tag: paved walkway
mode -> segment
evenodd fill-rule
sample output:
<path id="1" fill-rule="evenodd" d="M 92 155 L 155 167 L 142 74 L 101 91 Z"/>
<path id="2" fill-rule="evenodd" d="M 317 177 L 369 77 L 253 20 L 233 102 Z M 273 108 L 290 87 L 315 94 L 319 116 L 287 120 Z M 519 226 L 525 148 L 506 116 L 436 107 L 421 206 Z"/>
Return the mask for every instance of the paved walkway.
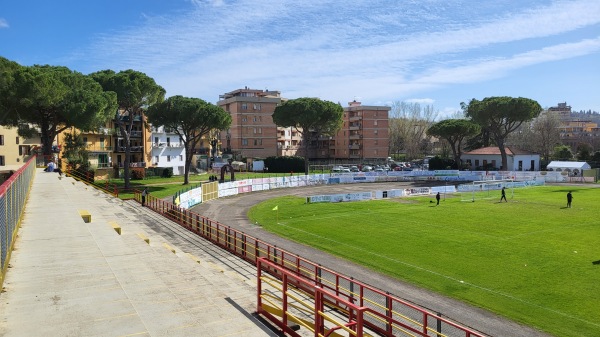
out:
<path id="1" fill-rule="evenodd" d="M 44 172 L 38 168 L 4 284 L 4 291 L 0 296 L 0 336 L 271 336 L 276 335 L 254 317 L 256 298 L 254 267 L 234 258 L 195 236 L 189 235 L 171 222 L 133 202 L 123 202 L 68 178 L 59 179 L 57 174 Z M 85 223 L 77 211 L 81 209 L 89 211 L 92 217 L 92 223 Z M 120 236 L 111 225 L 112 221 L 122 228 Z"/>

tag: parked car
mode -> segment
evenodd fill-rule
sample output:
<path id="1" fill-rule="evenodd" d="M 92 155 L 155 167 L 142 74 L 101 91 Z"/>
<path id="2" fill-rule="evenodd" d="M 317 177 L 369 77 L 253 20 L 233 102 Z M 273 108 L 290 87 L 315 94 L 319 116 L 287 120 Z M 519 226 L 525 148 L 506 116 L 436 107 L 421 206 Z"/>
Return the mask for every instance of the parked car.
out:
<path id="1" fill-rule="evenodd" d="M 356 166 L 351 166 L 350 169 L 351 172 L 360 172 L 359 168 Z"/>
<path id="2" fill-rule="evenodd" d="M 373 170 L 374 169 L 370 166 L 366 165 L 362 167 L 362 171 L 365 172 L 369 172 Z"/>

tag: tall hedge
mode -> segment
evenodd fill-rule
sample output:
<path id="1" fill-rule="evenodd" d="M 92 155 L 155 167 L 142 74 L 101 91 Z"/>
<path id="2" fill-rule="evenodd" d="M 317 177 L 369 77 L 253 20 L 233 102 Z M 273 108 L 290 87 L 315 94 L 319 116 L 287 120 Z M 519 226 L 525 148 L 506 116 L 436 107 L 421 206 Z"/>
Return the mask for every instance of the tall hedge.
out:
<path id="1" fill-rule="evenodd" d="M 288 156 L 273 156 L 265 158 L 265 167 L 268 168 L 268 172 L 277 173 L 302 172 L 304 171 L 304 158 L 296 156 L 292 157 Z"/>

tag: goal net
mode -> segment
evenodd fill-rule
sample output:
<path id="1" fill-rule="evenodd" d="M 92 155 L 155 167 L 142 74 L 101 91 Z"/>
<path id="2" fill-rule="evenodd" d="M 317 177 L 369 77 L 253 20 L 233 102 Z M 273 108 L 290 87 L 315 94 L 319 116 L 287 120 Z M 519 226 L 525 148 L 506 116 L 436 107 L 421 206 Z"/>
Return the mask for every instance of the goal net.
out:
<path id="1" fill-rule="evenodd" d="M 477 200 L 483 200 L 496 199 L 500 200 L 501 196 L 501 191 L 504 186 L 505 190 L 506 199 L 514 199 L 514 192 L 515 184 L 512 179 L 503 179 L 501 180 L 474 181 L 470 184 L 464 184 L 457 186 L 461 196 L 461 201 L 468 201 L 473 202 Z"/>

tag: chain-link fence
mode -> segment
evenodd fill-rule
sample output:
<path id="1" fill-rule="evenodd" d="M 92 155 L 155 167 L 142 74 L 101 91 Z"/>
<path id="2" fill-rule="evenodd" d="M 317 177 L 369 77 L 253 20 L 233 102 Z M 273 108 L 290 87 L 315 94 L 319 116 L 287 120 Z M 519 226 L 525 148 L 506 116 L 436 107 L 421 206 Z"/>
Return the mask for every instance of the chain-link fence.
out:
<path id="1" fill-rule="evenodd" d="M 0 283 L 0 287 L 2 286 L 5 276 L 14 242 L 25 206 L 25 202 L 28 196 L 35 172 L 36 164 L 36 157 L 33 156 L 18 170 L 7 179 L 0 187 L 0 250 L 1 254 L 0 259 L 1 264 Z"/>

